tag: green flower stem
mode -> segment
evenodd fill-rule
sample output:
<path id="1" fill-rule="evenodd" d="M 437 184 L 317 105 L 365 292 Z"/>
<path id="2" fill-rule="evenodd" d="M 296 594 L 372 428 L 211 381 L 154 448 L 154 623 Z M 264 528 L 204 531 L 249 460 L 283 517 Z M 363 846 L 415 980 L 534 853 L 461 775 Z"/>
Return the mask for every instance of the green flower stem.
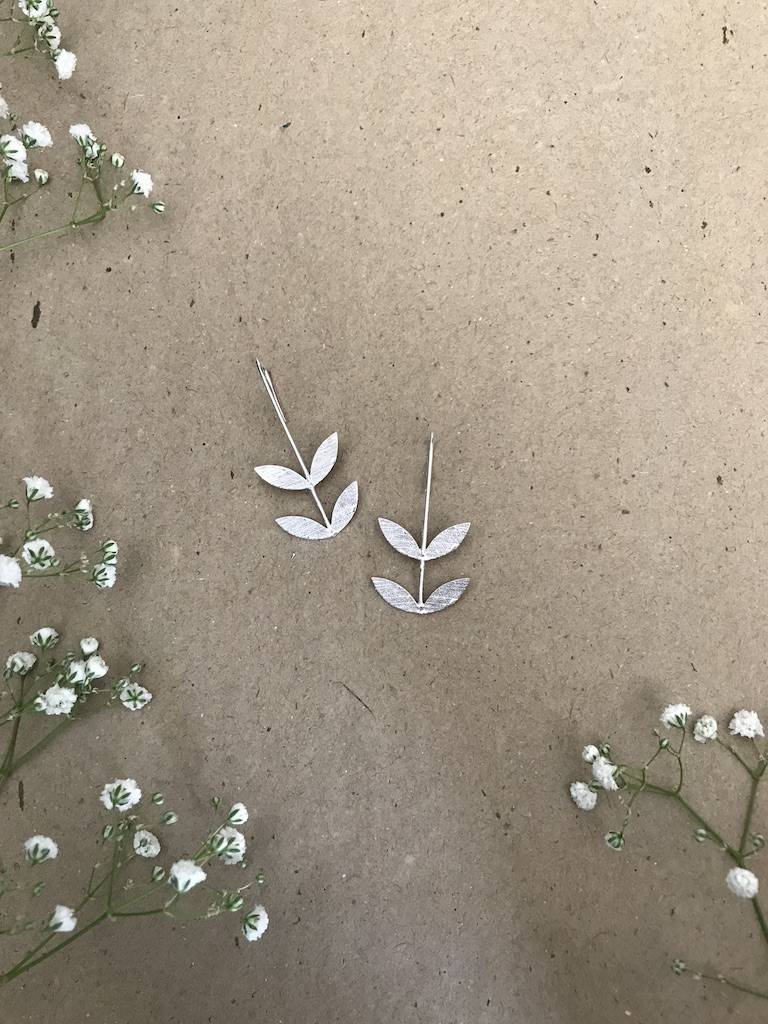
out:
<path id="1" fill-rule="evenodd" d="M 749 794 L 739 847 L 739 851 L 740 855 L 744 855 L 747 842 L 749 837 L 756 799 L 757 791 L 760 782 L 764 773 L 764 766 L 760 766 L 757 773 L 752 774 Z"/>
<path id="2" fill-rule="evenodd" d="M 108 912 L 104 911 L 78 931 L 73 932 L 69 937 L 35 958 L 18 964 L 0 977 L 0 985 L 6 984 L 21 974 L 30 970 L 61 950 L 68 946 L 108 918 Z"/>
<path id="3" fill-rule="evenodd" d="M 2 792 L 16 771 L 25 763 L 38 753 L 54 739 L 56 735 L 66 727 L 72 724 L 73 719 L 66 719 L 53 728 L 40 740 L 19 757 L 11 760 L 0 768 L 0 794 Z M 16 720 L 19 724 L 21 719 Z"/>
<path id="4" fill-rule="evenodd" d="M 629 783 L 630 788 L 637 788 L 641 786 L 645 791 L 672 798 L 719 844 L 727 855 L 739 866 L 743 866 L 744 856 L 742 849 L 736 849 L 725 841 L 722 837 L 682 796 L 679 791 L 670 789 L 630 778 Z M 768 922 L 762 909 L 759 899 L 755 897 L 750 901 L 765 941 L 768 945 Z M 754 804 L 757 785 L 762 777 L 762 771 L 750 792 L 750 803 L 745 821 L 745 828 L 748 835 Z"/>
<path id="5" fill-rule="evenodd" d="M 18 969 L 31 959 L 42 949 L 50 943 L 57 933 L 55 932 L 49 932 L 43 940 L 29 950 L 15 966 L 11 970 L 17 970 L 19 974 L 23 972 Z M 86 895 L 75 908 L 75 914 L 79 913 L 84 907 L 108 881 L 109 876 L 107 873 L 95 887 L 91 890 L 91 885 L 97 865 L 95 865 L 91 873 L 91 877 Z M 4 983 L 3 980 L 7 975 L 0 975 L 0 985 Z"/>
<path id="6" fill-rule="evenodd" d="M 728 844 L 722 837 L 687 801 L 677 789 L 671 789 L 642 781 L 625 775 L 625 779 L 628 783 L 628 787 L 633 790 L 641 788 L 645 791 L 673 799 L 703 828 L 704 828 L 731 857 L 738 862 L 740 857 L 739 852 Z"/>
<path id="7" fill-rule="evenodd" d="M 0 210 L 0 223 L 5 216 L 10 205 L 8 189 L 8 179 L 5 173 L 3 173 L 3 199 L 2 210 Z"/>
<path id="8" fill-rule="evenodd" d="M 22 569 L 22 576 L 41 579 L 62 576 L 82 571 L 84 564 L 81 559 L 77 560 L 59 568 L 44 570 L 30 568 Z M 86 567 L 90 563 L 86 562 Z"/>
<path id="9" fill-rule="evenodd" d="M 73 209 L 70 219 L 71 223 L 76 220 L 79 206 L 83 190 L 86 180 L 88 180 L 87 169 L 84 167 L 79 187 L 75 199 Z"/>
<path id="10" fill-rule="evenodd" d="M 4 245 L 0 246 L 0 253 L 11 251 L 22 245 L 41 238 L 58 236 L 87 225 L 98 223 L 104 220 L 110 208 L 103 208 L 88 216 L 77 220 L 71 220 L 58 227 L 39 232 L 26 236 Z"/>
<path id="11" fill-rule="evenodd" d="M 686 736 L 686 730 L 681 728 L 680 732 L 681 734 L 679 746 L 677 751 L 671 750 L 678 763 L 679 776 L 676 791 L 679 794 L 682 788 L 684 779 L 684 775 L 682 759 L 682 751 Z"/>
<path id="12" fill-rule="evenodd" d="M 725 977 L 721 975 L 710 975 L 696 970 L 695 977 L 703 979 L 718 982 L 741 992 L 755 996 L 764 999 L 768 999 L 768 993 Z"/>
<path id="13" fill-rule="evenodd" d="M 30 950 L 12 967 L 0 976 L 0 987 L 6 984 L 40 964 L 56 953 L 62 950 L 105 921 L 126 917 L 139 917 L 169 914 L 170 909 L 181 897 L 177 891 L 160 906 L 134 910 L 129 909 L 146 899 L 162 885 L 167 884 L 164 878 L 148 884 L 139 894 L 117 906 L 112 905 L 118 873 L 136 858 L 132 852 L 124 862 L 119 860 L 125 838 L 120 837 L 114 844 L 112 858 L 109 870 L 97 885 L 91 889 L 93 871 L 85 896 L 75 909 L 76 915 L 89 902 L 94 899 L 99 890 L 107 884 L 106 908 L 89 922 L 49 949 L 45 949 L 57 933 L 52 932 Z M 208 863 L 214 855 L 210 850 L 210 843 L 227 823 L 224 822 L 208 835 L 199 848 L 193 859 L 202 865 Z"/>
<path id="14" fill-rule="evenodd" d="M 10 57 L 36 49 L 34 45 L 29 45 L 24 47 L 15 46 L 9 51 L 0 52 L 0 57 Z"/>
<path id="15" fill-rule="evenodd" d="M 33 532 L 36 538 L 47 532 L 55 529 L 64 528 L 68 528 L 74 524 L 75 516 L 73 512 L 66 511 L 53 514 L 50 518 L 45 520 L 31 528 L 30 532 Z"/>
<path id="16" fill-rule="evenodd" d="M 0 779 L 2 779 L 9 771 L 13 763 L 21 722 L 21 715 L 18 714 L 14 722 L 4 758 L 0 770 Z M 23 704 L 25 684 L 25 678 L 23 675 L 20 680 L 19 696 L 15 701 L 15 709 L 18 710 Z"/>
<path id="17" fill-rule="evenodd" d="M 113 910 L 108 906 L 114 884 L 116 856 L 113 851 L 113 862 L 110 870 L 92 890 L 90 884 L 85 897 L 74 910 L 78 914 L 86 904 L 91 901 L 104 885 L 110 885 L 110 895 L 107 902 L 107 908 L 88 923 L 52 948 L 38 956 L 37 955 L 53 938 L 57 933 L 51 932 L 39 943 L 25 954 L 25 956 L 6 972 L 0 975 L 0 986 L 6 984 L 63 949 L 100 924 L 113 917 L 126 916 L 120 908 Z M 123 866 L 133 860 L 131 855 Z M 148 912 L 140 912 L 137 916 Z M 123 906 L 130 905 L 131 901 Z M 119 844 L 115 844 L 115 849 Z"/>
<path id="18" fill-rule="evenodd" d="M 721 747 L 729 752 L 747 772 L 750 776 L 754 777 L 755 771 L 739 754 L 731 744 L 723 742 L 719 737 L 716 737 L 716 741 Z"/>
<path id="19" fill-rule="evenodd" d="M 40 739 L 22 754 L 14 759 L 6 766 L 0 767 L 0 793 L 17 770 L 38 754 L 60 733 L 88 715 L 95 713 L 99 710 L 86 702 L 78 714 L 73 714 L 66 716 Z"/>
<path id="20" fill-rule="evenodd" d="M 80 197 L 79 191 L 72 216 L 65 224 L 41 232 L 37 232 L 1 246 L 0 253 L 13 250 L 19 246 L 41 238 L 58 236 L 88 225 L 98 223 L 105 219 L 109 213 L 114 211 L 134 194 L 132 186 L 121 195 L 113 195 L 105 199 L 101 183 L 100 176 L 90 178 L 87 166 L 83 173 L 80 188 L 81 192 L 86 180 L 92 185 L 98 204 L 98 209 L 93 213 L 85 217 L 79 218 L 75 216 L 79 205 Z"/>

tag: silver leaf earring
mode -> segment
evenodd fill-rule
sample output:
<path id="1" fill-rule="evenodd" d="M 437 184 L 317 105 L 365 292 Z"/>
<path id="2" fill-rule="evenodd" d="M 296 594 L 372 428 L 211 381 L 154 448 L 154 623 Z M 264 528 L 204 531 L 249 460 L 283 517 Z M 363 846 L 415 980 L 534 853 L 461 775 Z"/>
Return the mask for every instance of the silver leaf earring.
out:
<path id="1" fill-rule="evenodd" d="M 397 609 L 418 614 L 428 614 L 445 609 L 458 601 L 469 585 L 469 578 L 461 578 L 450 581 L 436 588 L 425 602 L 424 593 L 425 563 L 454 551 L 464 539 L 470 528 L 470 522 L 457 524 L 442 531 L 428 544 L 428 524 L 434 448 L 434 435 L 430 435 L 425 504 L 421 547 L 408 531 L 398 524 L 386 518 L 379 518 L 378 522 L 383 534 L 392 547 L 400 553 L 420 562 L 418 602 L 403 586 L 384 578 L 372 577 L 373 586 L 386 602 Z"/>
<path id="2" fill-rule="evenodd" d="M 337 535 L 348 525 L 355 513 L 358 502 L 358 490 L 357 481 L 353 481 L 342 492 L 335 503 L 330 521 L 316 491 L 317 485 L 325 479 L 335 465 L 338 455 L 338 434 L 334 432 L 319 445 L 308 469 L 289 430 L 285 416 L 277 396 L 269 371 L 257 360 L 260 375 L 276 413 L 300 466 L 301 474 L 287 467 L 272 465 L 255 466 L 255 471 L 264 481 L 278 488 L 295 491 L 309 490 L 322 518 L 322 523 L 304 516 L 286 516 L 277 518 L 276 523 L 290 535 L 307 540 L 329 539 Z"/>

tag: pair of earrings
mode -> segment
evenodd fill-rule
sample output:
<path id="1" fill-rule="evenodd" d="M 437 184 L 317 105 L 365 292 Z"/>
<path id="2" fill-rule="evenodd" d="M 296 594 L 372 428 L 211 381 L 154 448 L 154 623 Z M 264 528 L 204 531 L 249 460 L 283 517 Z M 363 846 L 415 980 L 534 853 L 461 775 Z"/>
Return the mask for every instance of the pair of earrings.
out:
<path id="1" fill-rule="evenodd" d="M 321 514 L 322 522 L 303 516 L 284 516 L 276 519 L 277 525 L 290 535 L 305 540 L 322 540 L 334 538 L 349 524 L 357 509 L 359 495 L 357 481 L 353 481 L 339 495 L 329 518 L 317 493 L 317 487 L 333 469 L 338 456 L 338 434 L 334 432 L 319 445 L 308 468 L 291 434 L 269 371 L 257 361 L 260 375 L 275 412 L 296 457 L 301 473 L 278 465 L 265 465 L 254 467 L 260 478 L 273 486 L 288 490 L 308 490 Z M 421 544 L 401 525 L 380 516 L 378 522 L 383 535 L 395 550 L 419 562 L 418 600 L 406 589 L 394 581 L 379 577 L 372 577 L 372 583 L 381 597 L 395 609 L 418 614 L 429 614 L 445 609 L 458 601 L 469 585 L 469 578 L 455 579 L 439 586 L 424 600 L 425 563 L 454 551 L 463 541 L 470 527 L 469 521 L 446 528 L 428 542 L 428 525 L 434 451 L 434 435 L 430 435 L 424 513 Z"/>

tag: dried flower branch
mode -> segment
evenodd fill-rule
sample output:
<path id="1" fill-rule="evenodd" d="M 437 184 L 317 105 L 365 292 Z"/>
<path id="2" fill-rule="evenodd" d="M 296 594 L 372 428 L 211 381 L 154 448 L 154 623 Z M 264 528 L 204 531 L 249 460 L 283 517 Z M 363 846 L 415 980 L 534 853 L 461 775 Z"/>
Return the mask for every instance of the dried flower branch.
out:
<path id="1" fill-rule="evenodd" d="M 37 239 L 59 236 L 84 227 L 96 225 L 127 204 L 135 209 L 131 204 L 136 200 L 151 198 L 154 187 L 151 175 L 136 168 L 125 177 L 120 174 L 125 164 L 125 157 L 116 151 L 107 157 L 108 146 L 99 140 L 86 123 L 70 125 L 69 133 L 77 148 L 77 164 L 80 174 L 79 184 L 75 192 L 71 213 L 63 223 L 0 244 L 0 254 Z M 0 96 L 0 119 L 11 121 L 11 130 L 0 135 L 0 158 L 2 162 L 2 195 L 0 199 L 0 224 L 11 210 L 31 199 L 50 183 L 50 174 L 45 168 L 36 167 L 32 173 L 35 185 L 30 188 L 30 161 L 35 150 L 50 147 L 53 143 L 51 134 L 45 126 L 31 120 L 20 125 L 20 119 L 10 111 L 6 102 Z M 157 214 L 165 212 L 165 204 L 158 200 L 150 205 Z"/>
<path id="2" fill-rule="evenodd" d="M 729 841 L 683 794 L 685 776 L 683 754 L 691 713 L 690 706 L 683 704 L 671 704 L 664 708 L 660 720 L 671 735 L 654 730 L 657 742 L 656 750 L 643 765 L 631 765 L 617 762 L 608 744 L 584 746 L 582 760 L 590 765 L 592 778 L 589 782 L 578 781 L 570 784 L 570 796 L 580 810 L 591 811 L 597 806 L 599 793 L 615 793 L 624 806 L 624 817 L 621 826 L 606 833 L 605 842 L 611 849 L 622 850 L 636 799 L 647 794 L 672 800 L 696 826 L 694 836 L 699 843 L 711 842 L 721 850 L 731 865 L 724 880 L 729 892 L 750 902 L 764 941 L 768 944 L 768 923 L 759 898 L 759 878 L 746 864 L 749 858 L 760 852 L 766 844 L 765 835 L 753 831 L 753 820 L 758 789 L 766 774 L 768 759 L 766 749 L 757 743 L 757 738 L 764 738 L 764 730 L 759 717 L 754 711 L 743 709 L 733 714 L 728 727 L 730 737 L 749 741 L 749 748 L 734 746 L 730 738 L 725 740 L 719 736 L 717 720 L 710 714 L 701 716 L 690 731 L 695 741 L 700 744 L 714 742 L 738 763 L 749 779 L 742 827 L 738 839 Z M 692 975 L 698 979 L 714 980 L 746 993 L 768 1000 L 768 992 L 723 976 L 696 971 Z M 651 780 L 650 771 L 659 758 L 672 759 L 676 777 L 673 785 Z M 677 975 L 688 970 L 683 960 L 674 960 L 672 968 Z"/>
<path id="3" fill-rule="evenodd" d="M 52 62 L 59 79 L 64 80 L 71 78 L 77 63 L 76 55 L 62 46 L 62 33 L 58 23 L 59 9 L 49 0 L 19 0 L 16 5 L 13 0 L 4 0 L 0 7 L 0 25 L 13 29 L 10 38 L 15 39 L 9 48 L 0 50 L 0 57 L 31 56 L 38 55 Z"/>
<path id="4" fill-rule="evenodd" d="M 33 523 L 32 515 L 39 502 L 53 499 L 53 489 L 48 480 L 40 476 L 30 476 L 23 479 L 25 487 L 23 500 L 13 498 L 0 506 L 0 510 L 16 511 L 23 507 L 26 512 L 26 528 L 15 546 L 9 545 L 10 554 L 0 554 L 0 587 L 19 588 L 23 578 L 49 578 L 83 573 L 100 589 L 113 587 L 116 580 L 117 570 L 118 545 L 113 539 L 105 540 L 92 556 L 82 553 L 73 561 L 62 563 L 51 543 L 44 535 L 60 529 L 72 529 L 82 532 L 90 532 L 94 523 L 92 503 L 89 498 L 82 498 L 73 508 L 47 514 L 42 520 Z"/>
<path id="5" fill-rule="evenodd" d="M 27 903 L 20 912 L 0 915 L 0 935 L 11 936 L 37 931 L 40 937 L 18 960 L 0 973 L 0 986 L 7 984 L 66 948 L 92 930 L 104 924 L 130 918 L 164 916 L 182 920 L 207 920 L 225 913 L 241 914 L 241 932 L 248 942 L 258 940 L 268 928 L 268 914 L 260 902 L 243 914 L 247 890 L 265 883 L 261 871 L 242 885 L 215 887 L 208 882 L 209 872 L 216 862 L 246 870 L 246 838 L 236 826 L 248 821 L 248 812 L 242 803 L 233 804 L 224 821 L 207 833 L 192 856 L 175 860 L 168 868 L 158 865 L 151 867 L 145 862 L 158 858 L 166 845 L 162 830 L 179 820 L 173 812 L 160 812 L 165 799 L 161 793 L 151 794 L 150 807 L 161 819 L 151 824 L 138 812 L 129 813 L 141 803 L 142 792 L 134 779 L 117 779 L 103 786 L 99 800 L 115 818 L 101 829 L 101 840 L 105 858 L 94 865 L 84 895 L 73 905 L 57 904 L 41 916 L 28 908 L 47 887 L 44 880 L 29 884 L 19 880 L 18 873 L 38 869 L 59 856 L 59 843 L 46 835 L 34 835 L 24 842 L 25 864 L 13 878 L 0 866 L 0 893 Z M 220 799 L 211 801 L 215 810 L 220 809 Z"/>
<path id="6" fill-rule="evenodd" d="M 28 637 L 35 652 L 20 650 L 8 656 L 2 674 L 5 687 L 0 696 L 0 745 L 5 734 L 5 752 L 0 764 L 0 792 L 15 771 L 39 755 L 51 742 L 75 723 L 104 705 L 118 705 L 131 711 L 142 710 L 152 699 L 152 693 L 139 683 L 137 678 L 142 669 L 140 662 L 132 664 L 127 674 L 110 685 L 99 682 L 109 674 L 109 667 L 99 651 L 99 642 L 94 636 L 81 639 L 77 651 L 69 650 L 58 658 L 49 655 L 59 643 L 61 635 L 53 627 L 41 627 Z M 55 720 L 47 731 L 24 749 L 20 749 L 23 725 L 41 717 Z"/>

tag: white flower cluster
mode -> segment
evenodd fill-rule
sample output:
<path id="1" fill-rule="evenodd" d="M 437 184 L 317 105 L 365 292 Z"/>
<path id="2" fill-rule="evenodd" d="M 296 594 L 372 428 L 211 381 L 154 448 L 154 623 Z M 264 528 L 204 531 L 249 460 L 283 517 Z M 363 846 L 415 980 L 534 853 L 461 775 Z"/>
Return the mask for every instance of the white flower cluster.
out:
<path id="1" fill-rule="evenodd" d="M 68 525 L 82 532 L 89 532 L 94 525 L 93 508 L 90 498 L 81 498 L 72 510 L 49 514 L 43 522 L 26 530 L 25 539 L 13 555 L 0 554 L 0 587 L 18 588 L 25 575 L 33 576 L 37 574 L 56 575 L 78 571 L 86 572 L 90 566 L 90 578 L 100 589 L 113 587 L 117 576 L 118 544 L 112 539 L 105 541 L 99 550 L 97 560 L 91 565 L 85 557 L 62 570 L 61 563 L 51 542 L 40 534 L 54 526 Z M 39 502 L 53 499 L 54 492 L 50 483 L 45 477 L 34 475 L 23 478 L 26 505 L 28 510 Z M 19 508 L 19 501 L 13 500 L 4 507 Z M 12 136 L 0 136 L 0 153 L 2 153 L 2 140 Z M 25 571 L 22 562 L 28 567 Z"/>
<path id="2" fill-rule="evenodd" d="M 246 806 L 239 802 L 232 805 L 227 817 L 227 822 L 214 833 L 201 855 L 195 858 L 182 858 L 172 863 L 167 875 L 167 881 L 180 897 L 206 881 L 208 875 L 202 864 L 211 856 L 215 856 L 226 865 L 237 865 L 243 862 L 246 850 L 246 837 L 233 825 L 247 822 L 249 815 Z M 118 779 L 104 786 L 100 798 L 106 809 L 123 812 L 137 806 L 143 793 L 134 779 Z M 258 940 L 266 932 L 269 921 L 265 908 L 258 904 L 242 919 L 242 932 L 248 941 Z M 142 827 L 133 834 L 133 849 L 140 858 L 156 858 L 161 853 L 161 844 L 157 835 Z M 230 910 L 238 910 L 243 904 L 243 898 L 236 892 L 220 894 L 227 897 L 223 905 Z M 153 870 L 153 879 L 160 882 L 165 876 L 165 871 L 159 866 Z M 177 820 L 174 815 L 164 820 Z M 161 803 L 163 796 L 155 794 Z"/>
<path id="3" fill-rule="evenodd" d="M 60 81 L 71 78 L 76 66 L 77 60 L 75 53 L 61 47 L 62 37 L 61 30 L 58 24 L 59 11 L 50 0 L 18 0 L 18 8 L 32 30 L 34 40 L 33 47 L 53 61 Z"/>
<path id="4" fill-rule="evenodd" d="M 88 124 L 82 123 L 78 123 L 70 126 L 69 131 L 70 135 L 81 149 L 87 162 L 95 162 L 106 150 L 106 144 L 100 143 Z"/>
<path id="5" fill-rule="evenodd" d="M 70 126 L 69 133 L 80 148 L 87 164 L 91 165 L 98 164 L 105 153 L 107 148 L 105 144 L 100 142 L 88 124 L 84 123 L 78 123 Z M 154 184 L 152 177 L 148 172 L 134 168 L 130 175 L 130 186 L 124 181 L 120 181 L 120 186 L 127 189 L 123 198 L 134 195 L 149 198 L 153 192 Z M 114 152 L 109 160 L 114 168 L 121 169 L 125 163 L 125 158 L 122 154 Z M 153 209 L 160 214 L 165 211 L 165 205 L 161 202 L 154 202 Z"/>
<path id="6" fill-rule="evenodd" d="M 572 799 L 580 810 L 593 810 L 597 802 L 596 787 L 610 792 L 619 789 L 617 780 L 620 776 L 620 769 L 607 757 L 607 749 L 590 744 L 582 749 L 582 759 L 591 766 L 593 783 L 573 782 L 569 790 Z M 729 730 L 732 735 L 750 739 L 765 736 L 763 726 L 757 713 L 752 710 L 742 709 L 735 712 L 729 723 Z M 692 711 L 686 703 L 668 704 L 663 710 L 659 720 L 668 728 L 685 730 Z M 701 744 L 718 738 L 718 722 L 711 714 L 704 714 L 693 725 L 693 738 Z M 662 744 L 667 745 L 669 741 L 665 739 Z"/>
<path id="7" fill-rule="evenodd" d="M 39 678 L 48 680 L 49 684 L 35 695 L 31 707 L 48 716 L 68 716 L 79 701 L 85 701 L 90 694 L 97 692 L 93 684 L 108 674 L 109 666 L 98 652 L 99 642 L 94 636 L 81 639 L 79 653 L 68 652 L 61 660 L 52 660 Z M 140 710 L 152 700 L 151 692 L 137 683 L 133 677 L 143 668 L 139 663 L 131 667 L 130 676 L 119 679 L 113 686 L 113 694 L 128 710 Z M 7 681 L 15 675 L 23 679 L 38 663 L 37 655 L 28 651 L 17 651 L 7 658 L 3 675 Z M 29 638 L 32 646 L 42 651 L 50 651 L 59 643 L 60 635 L 52 626 L 38 628 Z"/>
<path id="8" fill-rule="evenodd" d="M 579 809 L 589 811 L 593 810 L 597 803 L 597 792 L 599 788 L 605 791 L 615 791 L 619 789 L 620 768 L 609 759 L 607 746 L 598 747 L 592 743 L 583 748 L 581 756 L 583 761 L 591 766 L 592 782 L 588 784 L 580 781 L 573 782 L 568 789 L 573 801 Z"/>
<path id="9" fill-rule="evenodd" d="M 27 121 L 16 134 L 10 133 L 0 134 L 0 154 L 3 164 L 6 183 L 16 182 L 28 183 L 30 176 L 29 165 L 30 154 L 33 149 L 49 148 L 53 143 L 49 130 L 39 122 Z M 42 186 L 48 182 L 48 172 L 38 167 L 33 173 L 37 184 Z M 0 96 L 0 119 L 7 118 L 9 113 L 7 104 Z"/>
<path id="10" fill-rule="evenodd" d="M 728 727 L 731 735 L 749 739 L 764 738 L 764 728 L 758 715 L 754 710 L 740 709 L 733 714 Z M 693 732 L 695 740 L 701 744 L 717 738 L 718 732 L 718 722 L 711 714 L 704 714 L 695 723 Z"/>
<path id="11" fill-rule="evenodd" d="M 133 896 L 133 903 L 139 903 L 164 881 L 173 889 L 173 896 L 162 897 L 166 914 L 176 902 L 207 881 L 209 863 L 216 858 L 228 865 L 243 865 L 246 846 L 245 836 L 233 825 L 248 822 L 249 812 L 241 802 L 231 806 L 224 824 L 210 834 L 194 855 L 175 860 L 167 871 L 161 864 L 153 866 L 143 895 Z M 108 810 L 117 812 L 120 820 L 101 829 L 104 843 L 131 844 L 135 858 L 154 860 L 162 854 L 162 844 L 157 835 L 139 823 L 137 815 L 130 812 L 142 801 L 142 791 L 135 779 L 124 778 L 105 783 L 98 799 Z M 58 858 L 59 844 L 49 836 L 37 833 L 23 842 L 25 861 L 33 867 Z M 78 911 L 88 900 L 84 900 L 75 907 L 57 903 L 42 924 L 46 932 L 73 933 L 78 929 Z M 243 893 L 253 883 L 248 883 L 240 888 L 215 890 L 215 897 L 205 916 L 210 917 L 222 912 L 241 912 L 244 905 Z M 257 902 L 241 919 L 241 932 L 248 942 L 258 941 L 267 931 L 269 919 L 266 909 Z M 34 635 L 40 648 L 50 643 L 52 631 L 41 628 Z M 113 905 L 109 895 L 105 913 L 95 920 L 115 919 L 108 914 Z M 83 653 L 93 649 L 94 638 L 82 640 Z M 164 801 L 162 793 L 153 793 L 151 799 L 152 804 L 161 805 Z M 97 885 L 87 893 L 92 899 L 102 886 Z M 111 878 L 114 882 L 116 858 L 112 856 Z M 36 893 L 42 891 L 43 885 L 40 881 L 32 890 Z M 163 821 L 175 820 L 175 816 L 163 815 Z M 158 913 L 150 907 L 146 914 Z M 264 880 L 259 874 L 256 879 L 259 883 Z M 213 803 L 217 808 L 220 802 L 216 798 Z M 139 916 L 143 911 L 131 912 Z"/>

